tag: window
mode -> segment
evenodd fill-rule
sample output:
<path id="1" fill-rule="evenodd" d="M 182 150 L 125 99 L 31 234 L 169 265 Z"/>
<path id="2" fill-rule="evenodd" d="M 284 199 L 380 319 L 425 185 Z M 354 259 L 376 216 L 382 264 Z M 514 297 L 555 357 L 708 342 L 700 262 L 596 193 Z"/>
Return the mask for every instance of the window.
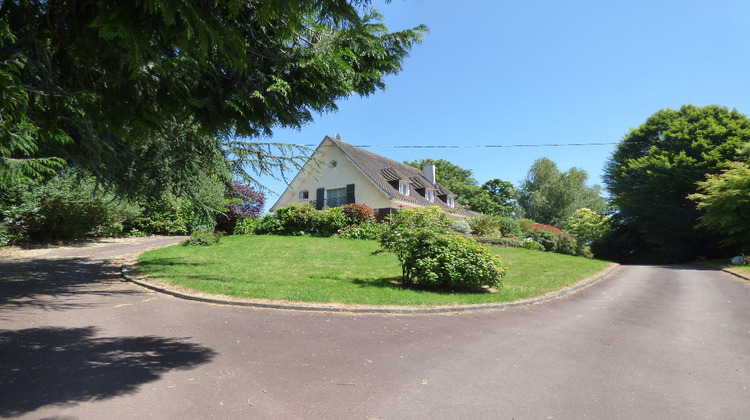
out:
<path id="1" fill-rule="evenodd" d="M 430 190 L 426 190 L 425 193 L 425 198 L 430 202 L 435 202 L 435 195 L 434 191 Z"/>
<path id="2" fill-rule="evenodd" d="M 331 207 L 336 207 L 347 204 L 347 188 L 338 188 L 336 189 L 330 189 L 326 191 L 327 195 L 326 202 L 326 206 Z"/>
<path id="3" fill-rule="evenodd" d="M 309 192 L 308 190 L 304 190 L 299 193 L 299 199 L 302 200 L 308 200 L 309 198 Z"/>
<path id="4" fill-rule="evenodd" d="M 400 181 L 399 184 L 399 192 L 404 195 L 409 196 L 410 194 L 410 185 L 408 182 Z"/>
<path id="5" fill-rule="evenodd" d="M 447 197 L 447 205 L 452 208 L 456 207 L 455 206 L 455 204 L 454 197 L 449 197 L 451 196 Z"/>

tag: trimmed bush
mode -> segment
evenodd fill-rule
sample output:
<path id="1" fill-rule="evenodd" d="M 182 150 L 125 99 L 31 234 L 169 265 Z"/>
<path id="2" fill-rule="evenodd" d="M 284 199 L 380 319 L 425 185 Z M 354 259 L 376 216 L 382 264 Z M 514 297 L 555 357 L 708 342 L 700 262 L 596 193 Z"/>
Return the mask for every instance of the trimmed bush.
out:
<path id="1" fill-rule="evenodd" d="M 559 235 L 546 228 L 532 225 L 526 232 L 527 237 L 532 239 L 536 242 L 542 246 L 543 250 L 550 252 L 555 252 L 559 241 Z"/>
<path id="2" fill-rule="evenodd" d="M 477 237 L 473 239 L 477 242 L 490 245 L 503 247 L 510 248 L 521 248 L 523 244 L 521 240 L 514 238 L 491 236 L 484 237 Z"/>
<path id="3" fill-rule="evenodd" d="M 402 283 L 404 287 L 416 286 L 430 289 L 453 290 L 476 290 L 483 286 L 494 287 L 500 286 L 505 270 L 495 255 L 485 246 L 463 236 L 450 233 L 450 223 L 446 218 L 444 213 L 437 208 L 404 210 L 389 216 L 390 223 L 385 224 L 386 228 L 380 239 L 381 248 L 379 252 L 387 251 L 395 253 L 402 265 Z"/>
<path id="4" fill-rule="evenodd" d="M 220 240 L 221 236 L 212 232 L 204 231 L 195 231 L 190 238 L 180 243 L 185 246 L 210 246 L 218 244 Z"/>
<path id="5" fill-rule="evenodd" d="M 519 226 L 518 222 L 508 217 L 500 217 L 497 219 L 498 223 L 498 228 L 500 232 L 503 236 L 510 237 L 507 235 L 514 235 L 517 239 L 523 236 L 522 230 Z"/>
<path id="6" fill-rule="evenodd" d="M 471 228 L 469 224 L 466 220 L 457 220 L 452 223 L 451 228 L 455 231 L 462 234 L 467 235 L 471 233 Z"/>
<path id="7" fill-rule="evenodd" d="M 349 219 L 347 224 L 359 224 L 367 222 L 373 222 L 376 220 L 374 210 L 366 205 L 360 204 L 353 203 L 342 206 L 341 208 L 348 219 Z"/>

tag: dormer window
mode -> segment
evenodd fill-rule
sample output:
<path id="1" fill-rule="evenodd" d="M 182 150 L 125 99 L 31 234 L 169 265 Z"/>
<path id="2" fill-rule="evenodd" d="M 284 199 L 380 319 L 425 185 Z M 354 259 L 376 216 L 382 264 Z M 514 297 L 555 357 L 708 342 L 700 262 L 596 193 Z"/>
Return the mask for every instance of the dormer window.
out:
<path id="1" fill-rule="evenodd" d="M 403 181 L 399 181 L 399 191 L 402 195 L 409 196 L 411 192 L 410 189 L 410 183 L 409 185 L 408 181 L 405 181 L 401 180 Z"/>
<path id="2" fill-rule="evenodd" d="M 435 201 L 435 192 L 431 190 L 425 190 L 425 197 L 429 202 L 434 203 Z"/>
<path id="3" fill-rule="evenodd" d="M 454 197 L 448 196 L 447 199 L 447 205 L 452 208 L 455 208 L 455 201 Z"/>

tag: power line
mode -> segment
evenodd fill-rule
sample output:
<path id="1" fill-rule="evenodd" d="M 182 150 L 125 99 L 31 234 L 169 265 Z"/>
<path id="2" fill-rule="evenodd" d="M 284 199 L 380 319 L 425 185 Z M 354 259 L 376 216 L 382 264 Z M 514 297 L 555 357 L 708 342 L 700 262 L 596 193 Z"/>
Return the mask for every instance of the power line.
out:
<path id="1" fill-rule="evenodd" d="M 593 146 L 612 145 L 619 144 L 619 142 L 597 142 L 595 143 L 559 143 L 537 144 L 525 144 L 503 145 L 496 144 L 482 145 L 355 145 L 356 147 L 363 148 L 393 148 L 416 149 L 448 149 L 471 148 L 520 148 L 525 147 L 529 148 L 538 147 L 560 147 Z M 318 144 L 306 144 L 305 147 L 316 147 Z"/>

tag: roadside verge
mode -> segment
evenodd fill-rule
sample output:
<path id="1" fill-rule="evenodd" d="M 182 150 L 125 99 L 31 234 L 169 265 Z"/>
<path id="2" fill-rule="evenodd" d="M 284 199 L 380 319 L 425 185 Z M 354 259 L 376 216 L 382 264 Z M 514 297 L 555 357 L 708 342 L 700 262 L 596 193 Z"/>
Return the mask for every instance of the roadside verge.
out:
<path id="1" fill-rule="evenodd" d="M 122 264 L 121 271 L 124 278 L 133 283 L 149 289 L 183 299 L 200 302 L 227 305 L 243 306 L 259 308 L 350 313 L 411 314 L 436 314 L 488 310 L 499 310 L 511 307 L 535 304 L 562 297 L 587 287 L 611 275 L 620 265 L 613 263 L 606 269 L 596 275 L 589 277 L 570 287 L 535 298 L 509 302 L 485 304 L 429 307 L 373 306 L 295 302 L 242 299 L 224 296 L 203 294 L 179 290 L 132 274 L 131 259 L 126 259 Z"/>

